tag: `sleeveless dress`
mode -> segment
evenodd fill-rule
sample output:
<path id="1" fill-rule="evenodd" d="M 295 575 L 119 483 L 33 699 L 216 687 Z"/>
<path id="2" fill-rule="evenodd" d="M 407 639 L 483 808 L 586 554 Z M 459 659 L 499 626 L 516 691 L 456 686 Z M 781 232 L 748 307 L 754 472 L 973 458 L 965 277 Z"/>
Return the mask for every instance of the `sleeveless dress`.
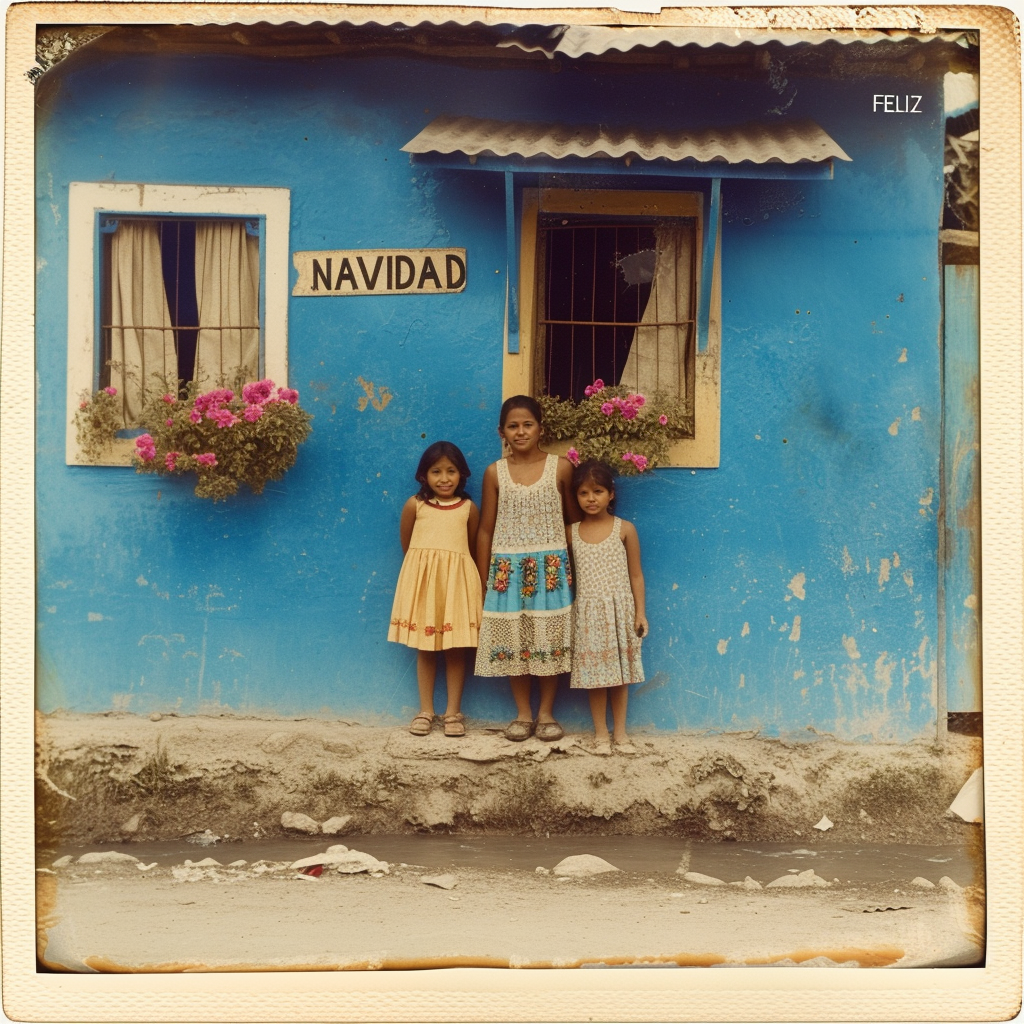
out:
<path id="1" fill-rule="evenodd" d="M 505 459 L 497 460 L 498 504 L 475 670 L 478 676 L 556 675 L 571 669 L 572 591 L 561 498 L 556 482 L 558 457 L 548 453 L 541 478 L 529 487 L 512 481 Z"/>
<path id="2" fill-rule="evenodd" d="M 411 540 L 399 575 L 387 639 L 418 649 L 438 651 L 456 648 L 476 647 L 480 620 L 481 590 L 479 574 L 469 551 L 467 529 L 471 506 L 469 498 L 443 507 L 419 500 Z"/>
<path id="3" fill-rule="evenodd" d="M 635 634 L 635 605 L 629 580 L 627 558 L 621 538 L 621 520 L 616 517 L 608 537 L 596 544 L 585 541 L 579 536 L 579 524 L 573 524 L 571 529 L 572 551 L 577 583 L 577 591 L 574 609 L 574 647 L 570 688 L 599 688 L 644 682 L 641 658 L 641 639 Z"/>

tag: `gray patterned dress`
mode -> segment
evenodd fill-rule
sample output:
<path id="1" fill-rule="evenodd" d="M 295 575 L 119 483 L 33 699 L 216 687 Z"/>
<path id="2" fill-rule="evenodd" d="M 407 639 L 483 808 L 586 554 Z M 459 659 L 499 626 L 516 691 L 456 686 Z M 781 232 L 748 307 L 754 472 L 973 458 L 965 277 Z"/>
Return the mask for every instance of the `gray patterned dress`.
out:
<path id="1" fill-rule="evenodd" d="M 641 640 L 635 633 L 635 606 L 629 579 L 627 558 L 621 536 L 621 520 L 616 517 L 608 538 L 594 545 L 579 536 L 579 524 L 573 524 L 571 531 L 573 562 L 577 587 L 574 607 L 574 633 L 571 687 L 590 689 L 644 682 L 641 658 Z"/>

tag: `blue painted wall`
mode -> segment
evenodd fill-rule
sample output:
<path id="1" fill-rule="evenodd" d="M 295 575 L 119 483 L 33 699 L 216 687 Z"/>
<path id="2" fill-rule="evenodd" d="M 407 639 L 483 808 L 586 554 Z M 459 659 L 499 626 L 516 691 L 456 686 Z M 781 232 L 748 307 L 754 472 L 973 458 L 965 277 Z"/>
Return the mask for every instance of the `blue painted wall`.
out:
<path id="1" fill-rule="evenodd" d="M 621 484 L 620 513 L 636 522 L 644 545 L 651 636 L 643 651 L 649 682 L 635 692 L 629 711 L 635 727 L 830 731 L 845 737 L 907 738 L 934 729 L 937 629 L 940 386 L 938 228 L 942 197 L 941 82 L 921 83 L 923 116 L 872 114 L 871 94 L 906 92 L 902 80 L 790 81 L 781 95 L 765 80 L 737 82 L 677 72 L 487 71 L 394 59 L 270 61 L 216 55 L 68 61 L 39 113 L 37 268 L 38 701 L 42 710 L 228 710 L 239 713 L 336 714 L 383 721 L 411 716 L 417 698 L 413 654 L 384 640 L 400 555 L 396 526 L 419 453 L 440 435 L 461 445 L 474 471 L 471 493 L 497 450 L 504 292 L 504 208 L 501 176 L 413 169 L 399 148 L 437 114 L 686 125 L 811 116 L 854 158 L 823 182 L 723 181 L 722 461 L 717 470 L 667 470 Z M 104 180 L 282 186 L 291 189 L 290 249 L 458 246 L 468 249 L 469 283 L 461 295 L 289 300 L 290 381 L 315 416 L 314 432 L 284 482 L 216 506 L 194 499 L 187 481 L 136 475 L 132 470 L 64 465 L 68 183 Z M 505 682 L 473 680 L 464 705 L 472 717 L 504 721 L 515 711 Z M 567 726 L 588 725 L 586 699 L 565 689 L 556 708 Z M 383 410 L 358 408 L 361 377 L 395 396 Z M 635 187 L 674 187 L 671 180 L 648 180 Z"/>

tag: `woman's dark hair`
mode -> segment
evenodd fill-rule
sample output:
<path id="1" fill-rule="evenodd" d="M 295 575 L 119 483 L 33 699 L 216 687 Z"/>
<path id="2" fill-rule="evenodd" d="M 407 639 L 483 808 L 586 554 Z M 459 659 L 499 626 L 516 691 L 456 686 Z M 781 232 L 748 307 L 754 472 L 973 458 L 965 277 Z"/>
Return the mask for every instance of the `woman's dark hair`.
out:
<path id="1" fill-rule="evenodd" d="M 427 481 L 427 471 L 439 460 L 446 457 L 455 465 L 460 477 L 455 493 L 458 498 L 469 498 L 465 489 L 466 481 L 472 475 L 462 451 L 450 441 L 436 441 L 424 451 L 414 476 L 421 486 L 417 496 L 426 502 L 434 496 Z"/>
<path id="2" fill-rule="evenodd" d="M 613 496 L 607 508 L 613 509 L 615 502 L 614 474 L 611 468 L 603 462 L 591 459 L 580 464 L 574 468 L 572 479 L 572 487 L 574 496 L 580 488 L 588 480 L 608 490 Z"/>
<path id="3" fill-rule="evenodd" d="M 541 425 L 543 420 L 541 407 L 535 399 L 526 395 L 517 395 L 509 398 L 502 405 L 499 417 L 499 428 L 504 428 L 507 419 L 512 410 L 519 408 L 527 410 Z"/>

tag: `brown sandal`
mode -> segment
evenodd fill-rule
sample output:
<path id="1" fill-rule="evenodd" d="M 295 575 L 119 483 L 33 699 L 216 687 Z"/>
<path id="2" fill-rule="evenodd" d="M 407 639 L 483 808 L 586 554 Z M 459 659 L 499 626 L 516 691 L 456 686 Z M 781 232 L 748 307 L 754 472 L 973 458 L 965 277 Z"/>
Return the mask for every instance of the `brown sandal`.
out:
<path id="1" fill-rule="evenodd" d="M 445 737 L 463 737 L 466 733 L 464 722 L 464 716 L 460 713 L 444 716 L 443 722 L 444 724 L 443 729 Z"/>
<path id="2" fill-rule="evenodd" d="M 510 723 L 504 731 L 505 738 L 511 741 L 520 742 L 529 738 L 534 733 L 534 722 L 531 720 L 521 720 L 517 719 Z"/>
<path id="3" fill-rule="evenodd" d="M 433 724 L 433 715 L 426 712 L 420 712 L 413 719 L 409 727 L 409 732 L 416 736 L 426 736 L 431 732 Z"/>

